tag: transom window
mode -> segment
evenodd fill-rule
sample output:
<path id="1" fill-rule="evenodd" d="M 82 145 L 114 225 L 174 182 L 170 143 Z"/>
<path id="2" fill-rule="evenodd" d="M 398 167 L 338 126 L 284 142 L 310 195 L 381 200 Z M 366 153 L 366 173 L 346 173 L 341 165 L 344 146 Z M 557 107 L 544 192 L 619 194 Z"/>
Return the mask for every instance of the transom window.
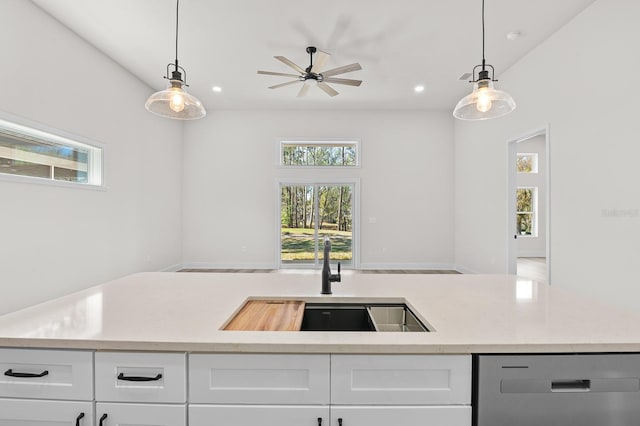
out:
<path id="1" fill-rule="evenodd" d="M 73 139 L 24 125 L 0 119 L 0 174 L 92 185 L 102 186 L 102 149 Z"/>
<path id="2" fill-rule="evenodd" d="M 517 153 L 516 161 L 517 171 L 519 173 L 538 173 L 538 153 Z"/>
<path id="3" fill-rule="evenodd" d="M 358 150 L 358 141 L 281 141 L 280 146 L 280 163 L 282 166 L 303 167 L 355 167 L 359 165 Z"/>

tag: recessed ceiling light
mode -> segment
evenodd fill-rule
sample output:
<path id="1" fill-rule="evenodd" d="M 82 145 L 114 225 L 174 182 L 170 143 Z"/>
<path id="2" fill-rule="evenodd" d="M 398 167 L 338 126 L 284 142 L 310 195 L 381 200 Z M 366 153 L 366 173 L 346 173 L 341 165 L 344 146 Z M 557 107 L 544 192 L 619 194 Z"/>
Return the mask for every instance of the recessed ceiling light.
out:
<path id="1" fill-rule="evenodd" d="M 214 92 L 219 93 L 222 91 L 222 88 L 218 86 L 213 86 L 212 89 Z"/>
<path id="2" fill-rule="evenodd" d="M 506 38 L 511 41 L 514 41 L 521 37 L 521 35 L 522 35 L 520 31 L 512 31 L 508 33 L 507 32 Z"/>
<path id="3" fill-rule="evenodd" d="M 420 93 L 424 91 L 425 89 L 426 88 L 422 85 L 418 85 L 414 87 L 414 91 L 417 93 Z"/>

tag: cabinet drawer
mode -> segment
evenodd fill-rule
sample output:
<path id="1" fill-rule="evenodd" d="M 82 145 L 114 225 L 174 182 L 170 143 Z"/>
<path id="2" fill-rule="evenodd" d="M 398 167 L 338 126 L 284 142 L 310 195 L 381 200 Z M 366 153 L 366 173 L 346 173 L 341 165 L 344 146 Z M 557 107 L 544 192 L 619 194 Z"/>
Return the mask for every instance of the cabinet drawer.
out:
<path id="1" fill-rule="evenodd" d="M 466 355 L 331 355 L 331 403 L 348 405 L 357 404 L 413 405 L 470 404 L 471 394 L 471 357 Z"/>
<path id="2" fill-rule="evenodd" d="M 431 406 L 427 407 L 411 406 L 406 407 L 400 406 L 383 406 L 369 407 L 352 406 L 348 407 L 331 407 L 331 426 L 366 426 L 383 425 L 388 426 L 392 425 L 413 426 L 437 425 L 448 426 L 471 426 L 472 411 L 471 406 Z"/>
<path id="3" fill-rule="evenodd" d="M 144 404 L 118 403 L 96 403 L 96 425 L 103 426 L 186 426 L 186 405 Z M 104 417 L 103 425 L 100 425 L 100 420 Z"/>
<path id="4" fill-rule="evenodd" d="M 5 426 L 27 425 L 50 426 L 93 426 L 93 402 L 81 402 L 57 401 L 18 399 L 0 399 L 0 425 Z"/>
<path id="5" fill-rule="evenodd" d="M 189 360 L 189 384 L 190 403 L 204 403 L 285 404 L 329 404 L 329 355 L 286 355 L 226 354 L 191 354 Z"/>
<path id="6" fill-rule="evenodd" d="M 53 399 L 93 400 L 93 353 L 86 351 L 47 350 L 25 349 L 0 349 L 0 397 L 11 397 Z"/>
<path id="7" fill-rule="evenodd" d="M 95 355 L 96 399 L 100 401 L 113 402 L 119 401 L 126 402 L 165 402 L 182 403 L 186 402 L 186 353 L 138 353 L 116 352 L 97 352 Z"/>
<path id="8" fill-rule="evenodd" d="M 189 405 L 189 426 L 240 426 L 273 425 L 318 426 L 327 425 L 329 421 L 329 406 L 315 406 L 297 405 L 293 406 L 267 405 L 222 405 L 218 406 L 206 405 Z"/>

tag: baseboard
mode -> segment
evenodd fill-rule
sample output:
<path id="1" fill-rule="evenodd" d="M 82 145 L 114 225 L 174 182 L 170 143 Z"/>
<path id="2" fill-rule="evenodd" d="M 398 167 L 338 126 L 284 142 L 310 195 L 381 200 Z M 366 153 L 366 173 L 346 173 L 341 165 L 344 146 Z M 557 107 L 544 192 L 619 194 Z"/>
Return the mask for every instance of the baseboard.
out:
<path id="1" fill-rule="evenodd" d="M 179 269 L 260 269 L 271 270 L 278 268 L 272 263 L 227 263 L 205 262 L 186 262 L 181 264 Z"/>
<path id="2" fill-rule="evenodd" d="M 375 270 L 379 269 L 396 270 L 455 270 L 455 265 L 442 263 L 361 263 L 358 269 L 365 270 Z"/>
<path id="3" fill-rule="evenodd" d="M 478 272 L 465 267 L 460 265 L 452 265 L 454 270 L 463 274 L 478 274 Z"/>
<path id="4" fill-rule="evenodd" d="M 158 271 L 160 272 L 175 272 L 183 268 L 182 264 L 175 264 L 162 269 Z"/>

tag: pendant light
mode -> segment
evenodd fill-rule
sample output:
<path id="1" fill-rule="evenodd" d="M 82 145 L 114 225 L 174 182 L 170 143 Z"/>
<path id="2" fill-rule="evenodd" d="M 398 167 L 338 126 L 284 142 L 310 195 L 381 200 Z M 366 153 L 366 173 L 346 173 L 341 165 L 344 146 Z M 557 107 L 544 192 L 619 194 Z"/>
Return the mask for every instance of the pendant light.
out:
<path id="1" fill-rule="evenodd" d="M 168 80 L 168 85 L 166 89 L 152 94 L 145 103 L 145 108 L 150 112 L 163 117 L 174 119 L 187 120 L 199 119 L 206 115 L 206 111 L 200 101 L 195 97 L 187 93 L 182 87 L 189 87 L 186 83 L 186 71 L 178 63 L 178 20 L 179 0 L 176 0 L 176 50 L 175 63 L 168 63 L 166 75 L 164 78 Z M 174 68 L 170 75 L 170 67 Z M 184 80 L 181 78 L 184 72 Z"/>
<path id="2" fill-rule="evenodd" d="M 507 93 L 494 88 L 495 76 L 494 66 L 485 63 L 485 1 L 482 0 L 482 64 L 474 66 L 472 74 L 473 80 L 469 81 L 474 84 L 472 93 L 466 96 L 459 101 L 454 110 L 453 114 L 455 118 L 463 120 L 485 120 L 500 117 L 511 112 L 516 108 L 516 104 L 512 97 Z M 476 72 L 479 67 L 481 69 L 476 80 Z M 491 68 L 491 78 L 487 69 L 487 68 Z"/>

